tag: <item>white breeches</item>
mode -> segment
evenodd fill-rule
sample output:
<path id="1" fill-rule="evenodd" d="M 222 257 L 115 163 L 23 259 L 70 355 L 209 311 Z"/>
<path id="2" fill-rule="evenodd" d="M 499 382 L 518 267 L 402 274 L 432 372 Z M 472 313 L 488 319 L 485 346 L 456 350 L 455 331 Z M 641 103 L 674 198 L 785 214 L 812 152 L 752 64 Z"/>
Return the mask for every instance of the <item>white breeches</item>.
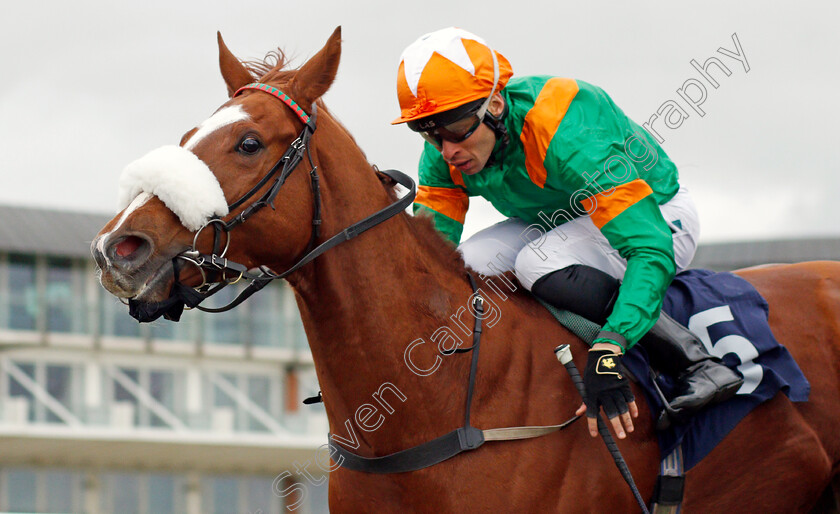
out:
<path id="1" fill-rule="evenodd" d="M 599 269 L 618 279 L 623 278 L 628 263 L 609 243 L 589 217 L 584 216 L 563 224 L 550 231 L 535 225 L 530 226 L 518 218 L 510 218 L 478 232 L 462 243 L 458 248 L 468 266 L 485 275 L 492 275 L 513 270 L 520 282 L 529 290 L 538 279 L 547 274 L 574 264 L 583 264 Z M 690 263 L 695 253 L 700 230 L 697 210 L 686 188 L 680 188 L 677 194 L 668 202 L 659 207 L 672 232 L 677 272 L 684 270 Z"/>

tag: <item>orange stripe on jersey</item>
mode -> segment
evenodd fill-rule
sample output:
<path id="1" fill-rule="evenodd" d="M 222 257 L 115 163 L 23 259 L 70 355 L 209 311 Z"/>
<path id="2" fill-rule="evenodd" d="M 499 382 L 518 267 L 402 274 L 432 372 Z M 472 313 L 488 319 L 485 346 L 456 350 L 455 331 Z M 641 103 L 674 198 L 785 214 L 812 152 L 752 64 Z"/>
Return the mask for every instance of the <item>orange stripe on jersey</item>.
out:
<path id="1" fill-rule="evenodd" d="M 457 170 L 458 169 L 451 165 L 449 166 L 450 174 L 452 180 L 455 185 L 460 186 L 466 188 L 461 172 Z"/>
<path id="2" fill-rule="evenodd" d="M 425 186 L 419 186 L 417 195 L 415 199 L 415 203 L 425 206 L 458 222 L 463 224 L 469 204 L 469 199 L 467 194 L 463 191 L 459 189 L 445 188 Z"/>
<path id="3" fill-rule="evenodd" d="M 539 94 L 534 105 L 526 115 L 520 138 L 523 144 L 526 160 L 526 167 L 529 178 L 539 187 L 544 188 L 547 177 L 547 173 L 544 163 L 549 145 L 579 88 L 575 80 L 566 78 L 552 78 L 546 82 Z"/>
<path id="4" fill-rule="evenodd" d="M 608 195 L 601 193 L 585 199 L 581 203 L 585 210 L 591 213 L 591 218 L 594 224 L 600 229 L 610 221 L 618 216 L 623 212 L 644 198 L 653 193 L 649 185 L 642 179 L 637 179 L 627 183 L 616 186 L 612 194 Z"/>

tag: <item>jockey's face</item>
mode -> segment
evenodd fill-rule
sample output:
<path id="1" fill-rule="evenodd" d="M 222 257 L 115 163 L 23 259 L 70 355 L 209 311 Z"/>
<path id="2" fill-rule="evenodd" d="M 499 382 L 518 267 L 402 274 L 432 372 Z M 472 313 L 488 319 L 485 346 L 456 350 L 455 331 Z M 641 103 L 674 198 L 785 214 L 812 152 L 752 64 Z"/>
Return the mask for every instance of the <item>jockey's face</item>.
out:
<path id="1" fill-rule="evenodd" d="M 463 141 L 457 143 L 443 139 L 441 144 L 440 152 L 447 163 L 453 166 L 462 173 L 468 175 L 476 174 L 484 168 L 491 154 L 496 143 L 496 136 L 492 129 L 482 122 L 475 131 Z M 504 101 L 499 94 L 495 94 L 487 109 L 494 115 L 498 115 L 503 111 Z"/>

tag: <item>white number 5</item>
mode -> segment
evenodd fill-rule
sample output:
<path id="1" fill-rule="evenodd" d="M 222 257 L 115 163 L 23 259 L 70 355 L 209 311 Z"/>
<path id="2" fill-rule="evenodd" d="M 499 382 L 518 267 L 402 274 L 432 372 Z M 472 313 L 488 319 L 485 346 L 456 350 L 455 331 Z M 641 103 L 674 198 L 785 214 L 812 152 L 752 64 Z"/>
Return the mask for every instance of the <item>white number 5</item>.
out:
<path id="1" fill-rule="evenodd" d="M 757 388 L 763 377 L 763 368 L 752 360 L 758 356 L 758 351 L 750 341 L 739 335 L 730 335 L 720 338 L 716 343 L 712 343 L 709 334 L 708 327 L 721 322 L 735 320 L 728 304 L 703 311 L 696 314 L 689 319 L 688 328 L 699 337 L 710 354 L 721 358 L 730 353 L 735 354 L 742 363 L 737 369 L 744 375 L 744 383 L 735 394 L 749 394 Z"/>

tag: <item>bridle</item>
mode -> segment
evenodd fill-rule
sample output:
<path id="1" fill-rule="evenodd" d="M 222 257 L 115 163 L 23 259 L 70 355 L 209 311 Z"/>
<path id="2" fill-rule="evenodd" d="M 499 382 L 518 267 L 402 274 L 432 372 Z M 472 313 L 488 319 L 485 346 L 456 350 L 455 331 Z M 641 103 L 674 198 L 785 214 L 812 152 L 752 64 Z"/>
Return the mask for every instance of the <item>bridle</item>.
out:
<path id="1" fill-rule="evenodd" d="M 317 107 L 313 102 L 311 116 L 281 90 L 264 83 L 251 83 L 240 88 L 233 94 L 232 99 L 246 90 L 262 91 L 275 97 L 288 106 L 300 118 L 304 126 L 296 139 L 292 141 L 282 156 L 257 184 L 240 198 L 228 206 L 229 213 L 245 204 L 273 179 L 270 188 L 237 215 L 227 221 L 218 217 L 208 220 L 196 233 L 191 247 L 173 259 L 174 283 L 169 298 L 160 302 L 144 303 L 129 299 L 129 314 L 142 322 L 152 321 L 162 316 L 177 322 L 185 308 L 197 308 L 202 311 L 216 313 L 232 309 L 274 280 L 285 278 L 325 252 L 405 210 L 413 202 L 416 192 L 416 185 L 410 177 L 397 170 L 374 170 L 385 175 L 409 190 L 409 193 L 385 208 L 348 227 L 317 246 L 321 223 L 321 202 L 318 169 L 313 162 L 310 150 L 310 140 L 316 128 Z M 253 273 L 245 265 L 229 260 L 226 256 L 231 240 L 231 231 L 267 205 L 275 210 L 274 201 L 280 189 L 290 175 L 303 161 L 305 153 L 310 166 L 309 172 L 314 206 L 311 237 L 303 255 L 288 269 L 278 274 L 265 266 L 258 266 L 259 273 Z M 217 308 L 200 307 L 200 303 L 227 286 L 243 280 L 250 280 L 250 284 L 233 300 L 225 306 Z M 201 274 L 202 284 L 190 288 L 179 281 L 179 272 L 183 263 L 194 265 Z M 197 242 L 201 232 L 209 228 L 213 230 L 213 249 L 209 255 L 197 251 Z"/>

